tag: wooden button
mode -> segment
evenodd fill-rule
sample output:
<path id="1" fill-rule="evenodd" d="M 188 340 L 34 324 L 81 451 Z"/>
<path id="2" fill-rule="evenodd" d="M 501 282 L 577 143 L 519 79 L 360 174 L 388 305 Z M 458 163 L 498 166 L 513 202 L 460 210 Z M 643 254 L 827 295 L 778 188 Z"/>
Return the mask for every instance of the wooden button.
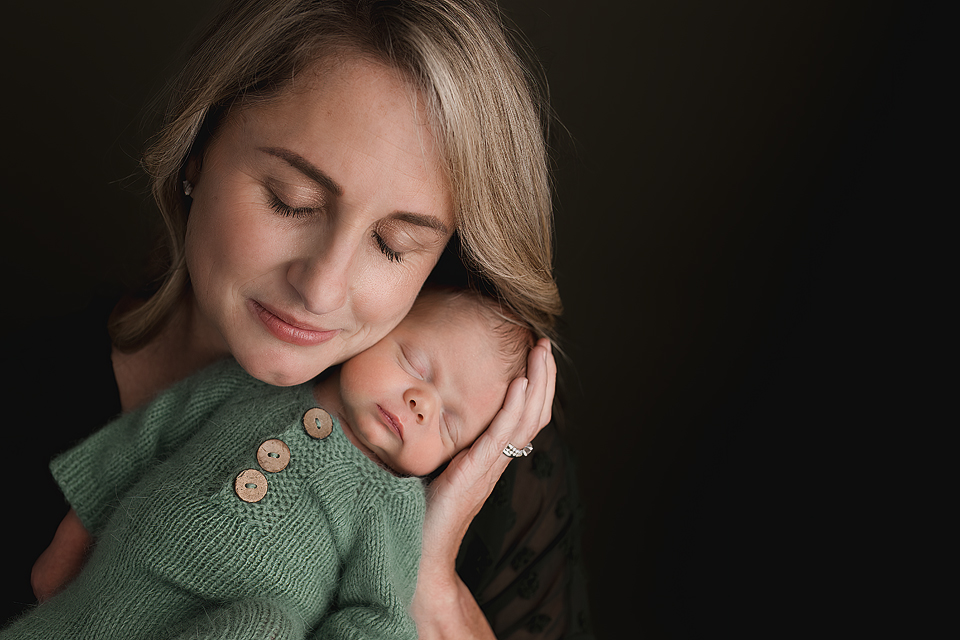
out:
<path id="1" fill-rule="evenodd" d="M 306 412 L 303 418 L 303 423 L 306 431 L 312 438 L 323 439 L 330 435 L 333 423 L 330 415 L 322 409 L 318 408 L 313 408 Z"/>
<path id="2" fill-rule="evenodd" d="M 290 449 L 284 442 L 278 439 L 271 439 L 262 443 L 257 451 L 257 458 L 258 462 L 263 469 L 268 472 L 275 473 L 281 471 L 286 468 L 290 460 Z"/>
<path id="3" fill-rule="evenodd" d="M 264 475 L 260 471 L 252 469 L 248 469 L 240 473 L 235 480 L 235 491 L 239 498 L 245 502 L 252 503 L 258 502 L 265 496 L 267 489 L 267 481 Z"/>

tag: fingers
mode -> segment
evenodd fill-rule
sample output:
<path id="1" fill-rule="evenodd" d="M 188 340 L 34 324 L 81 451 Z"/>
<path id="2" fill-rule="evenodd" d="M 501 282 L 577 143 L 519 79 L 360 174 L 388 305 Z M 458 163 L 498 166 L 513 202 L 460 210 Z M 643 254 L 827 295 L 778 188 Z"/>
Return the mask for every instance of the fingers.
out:
<path id="1" fill-rule="evenodd" d="M 553 356 L 550 341 L 542 338 L 529 355 L 527 371 L 529 382 L 526 393 L 524 410 L 517 431 L 517 442 L 512 443 L 518 447 L 522 447 L 533 439 L 540 430 L 549 423 L 552 415 L 552 406 L 555 393 L 557 371 L 556 362 Z"/>
<path id="2" fill-rule="evenodd" d="M 494 419 L 489 428 L 475 444 L 473 448 L 482 448 L 479 452 L 481 459 L 480 464 L 487 466 L 495 465 L 504 468 L 510 459 L 502 455 L 502 450 L 517 431 L 517 425 L 521 423 L 528 408 L 527 394 L 529 393 L 530 386 L 528 378 L 518 378 L 511 383 L 508 389 L 503 406 Z M 499 469 L 497 475 L 503 471 Z"/>
<path id="3" fill-rule="evenodd" d="M 505 466 L 511 459 L 501 454 L 504 448 L 509 443 L 520 449 L 532 441 L 541 428 L 549 422 L 556 381 L 556 365 L 547 340 L 542 340 L 531 352 L 528 358 L 527 377 L 514 380 L 509 388 L 502 408 L 485 434 L 486 438 L 482 438 L 476 442 L 489 449 L 482 454 L 487 464 L 492 464 L 498 459 Z"/>
<path id="4" fill-rule="evenodd" d="M 552 342 L 548 339 L 544 338 L 538 342 L 538 346 L 543 346 L 547 350 L 546 361 L 547 368 L 546 393 L 542 407 L 539 423 L 540 429 L 550 422 L 552 416 L 552 408 L 555 395 L 557 374 L 557 368 L 556 361 L 552 352 Z"/>
<path id="5" fill-rule="evenodd" d="M 554 381 L 551 381 L 548 359 L 552 360 L 549 350 L 541 341 L 531 352 L 528 358 L 527 376 L 529 381 L 526 391 L 524 408 L 517 429 L 517 438 L 524 441 L 512 443 L 518 447 L 522 447 L 532 440 L 545 423 L 541 423 L 548 396 L 552 400 Z"/>
<path id="6" fill-rule="evenodd" d="M 59 525 L 51 543 L 34 564 L 31 574 L 31 582 L 35 595 L 41 603 L 62 589 L 78 575 L 85 561 L 87 551 L 93 540 L 72 508 Z"/>

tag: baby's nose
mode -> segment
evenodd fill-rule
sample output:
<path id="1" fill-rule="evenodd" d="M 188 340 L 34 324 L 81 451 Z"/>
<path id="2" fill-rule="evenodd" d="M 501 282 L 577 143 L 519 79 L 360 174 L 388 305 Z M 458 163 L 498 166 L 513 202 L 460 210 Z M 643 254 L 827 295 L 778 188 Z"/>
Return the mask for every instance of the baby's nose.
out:
<path id="1" fill-rule="evenodd" d="M 424 412 L 422 408 L 422 402 L 419 407 L 416 399 L 411 398 L 409 401 L 409 405 L 411 410 L 416 416 L 418 422 L 424 422 L 425 418 Z"/>

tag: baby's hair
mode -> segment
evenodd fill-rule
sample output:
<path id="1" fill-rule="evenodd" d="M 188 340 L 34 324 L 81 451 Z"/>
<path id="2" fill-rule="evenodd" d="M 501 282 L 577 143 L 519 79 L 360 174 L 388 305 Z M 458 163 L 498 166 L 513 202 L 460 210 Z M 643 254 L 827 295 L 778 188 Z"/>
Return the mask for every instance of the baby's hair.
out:
<path id="1" fill-rule="evenodd" d="M 416 312 L 417 308 L 436 300 L 449 304 L 461 301 L 470 301 L 492 330 L 507 379 L 512 380 L 526 374 L 527 358 L 530 351 L 536 344 L 535 333 L 532 327 L 495 298 L 472 289 L 461 289 L 431 285 L 426 285 L 421 291 L 411 311 Z"/>

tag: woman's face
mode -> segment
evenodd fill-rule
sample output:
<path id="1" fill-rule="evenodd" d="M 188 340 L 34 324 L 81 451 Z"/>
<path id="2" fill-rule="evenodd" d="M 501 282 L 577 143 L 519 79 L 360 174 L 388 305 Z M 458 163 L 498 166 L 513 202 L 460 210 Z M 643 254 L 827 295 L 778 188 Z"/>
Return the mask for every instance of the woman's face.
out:
<path id="1" fill-rule="evenodd" d="M 360 58 L 350 58 L 336 64 L 320 65 L 299 75 L 281 98 L 268 104 L 237 110 L 227 118 L 199 161 L 188 166 L 188 177 L 194 185 L 187 227 L 186 256 L 201 331 L 229 351 L 250 374 L 268 383 L 285 386 L 300 383 L 376 343 L 403 319 L 454 230 L 453 204 L 434 137 L 411 89 L 394 70 Z"/>

